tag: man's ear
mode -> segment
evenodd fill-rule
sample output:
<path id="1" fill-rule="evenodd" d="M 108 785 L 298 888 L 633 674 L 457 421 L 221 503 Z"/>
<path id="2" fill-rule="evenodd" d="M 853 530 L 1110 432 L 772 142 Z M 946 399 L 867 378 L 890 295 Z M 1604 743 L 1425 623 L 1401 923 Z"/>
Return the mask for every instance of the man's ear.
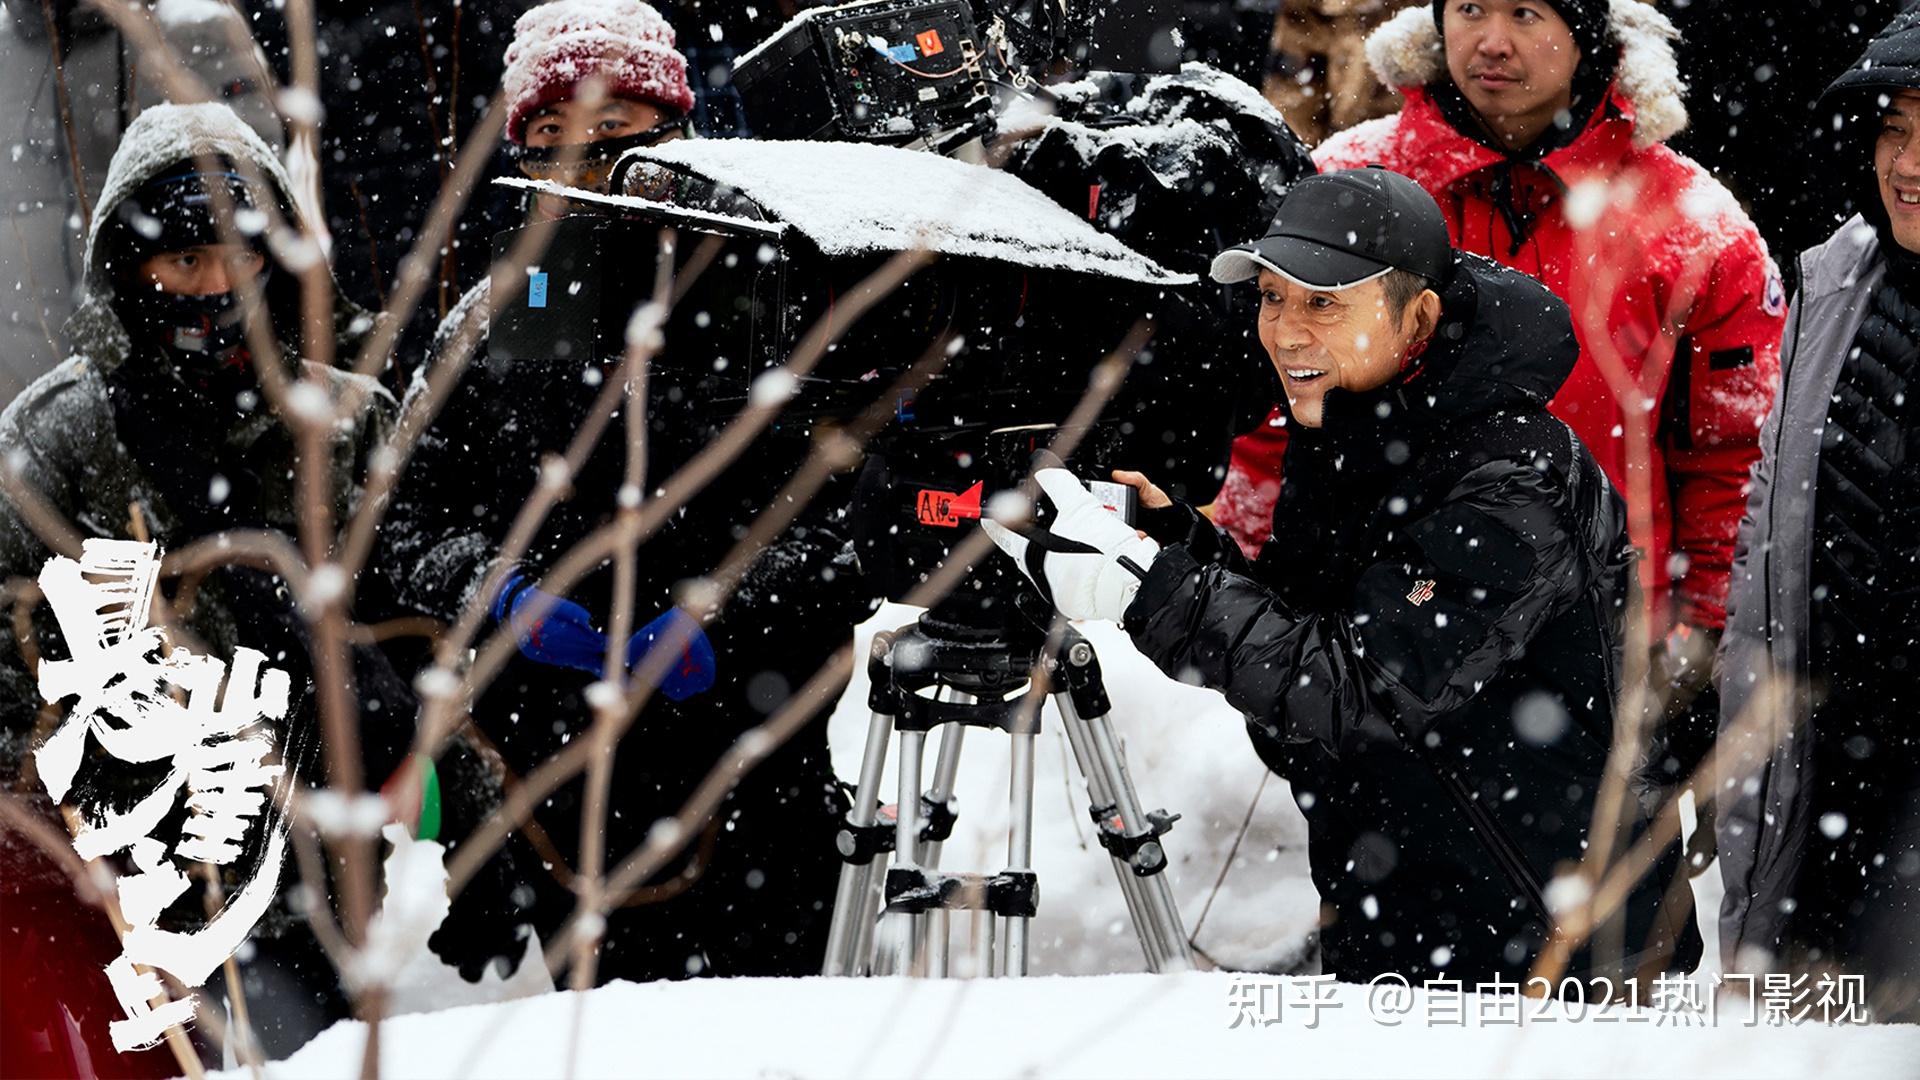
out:
<path id="1" fill-rule="evenodd" d="M 1443 302 L 1438 293 L 1431 289 L 1422 291 L 1409 305 L 1409 315 L 1413 319 L 1412 339 L 1417 342 L 1429 340 L 1437 331 L 1443 312 Z"/>

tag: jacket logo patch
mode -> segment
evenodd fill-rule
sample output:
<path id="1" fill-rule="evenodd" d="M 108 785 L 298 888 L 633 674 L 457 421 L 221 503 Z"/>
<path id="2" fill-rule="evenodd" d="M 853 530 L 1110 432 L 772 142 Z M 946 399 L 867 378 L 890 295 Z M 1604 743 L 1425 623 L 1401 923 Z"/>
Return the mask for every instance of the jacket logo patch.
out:
<path id="1" fill-rule="evenodd" d="M 1436 582 L 1432 580 L 1418 580 L 1407 596 L 1407 600 L 1413 605 L 1417 607 L 1432 599 L 1435 595 Z"/>
<path id="2" fill-rule="evenodd" d="M 1788 306 L 1788 298 L 1784 282 L 1778 270 L 1769 270 L 1763 300 L 1763 307 L 1766 314 L 1773 317 L 1779 317 L 1786 313 Z"/>

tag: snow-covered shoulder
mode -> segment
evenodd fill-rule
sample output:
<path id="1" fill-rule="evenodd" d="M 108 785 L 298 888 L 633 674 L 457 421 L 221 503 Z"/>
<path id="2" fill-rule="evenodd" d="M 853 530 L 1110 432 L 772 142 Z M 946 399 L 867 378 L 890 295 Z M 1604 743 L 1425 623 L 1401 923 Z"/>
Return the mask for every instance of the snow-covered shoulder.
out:
<path id="1" fill-rule="evenodd" d="M 1369 163 L 1395 160 L 1392 147 L 1399 135 L 1400 113 L 1369 120 L 1334 134 L 1313 150 L 1315 164 L 1323 171 L 1363 167 Z"/>
<path id="2" fill-rule="evenodd" d="M 73 355 L 29 384 L 0 413 L 0 446 L 25 454 L 27 461 L 47 458 L 53 442 L 70 442 L 82 446 L 113 424 L 105 388 L 95 365 L 85 357 Z M 44 482 L 49 478 L 29 476 L 30 480 Z"/>
<path id="3" fill-rule="evenodd" d="M 1654 210 L 1641 219 L 1646 223 L 1659 226 L 1660 244 L 1651 256 L 1656 265 L 1666 261 L 1675 266 L 1703 257 L 1717 260 L 1764 261 L 1770 254 L 1763 236 L 1733 192 L 1699 163 L 1663 145 L 1643 150 L 1637 163 L 1641 183 L 1645 185 L 1638 205 Z M 1671 216 L 1658 211 L 1671 206 Z"/>

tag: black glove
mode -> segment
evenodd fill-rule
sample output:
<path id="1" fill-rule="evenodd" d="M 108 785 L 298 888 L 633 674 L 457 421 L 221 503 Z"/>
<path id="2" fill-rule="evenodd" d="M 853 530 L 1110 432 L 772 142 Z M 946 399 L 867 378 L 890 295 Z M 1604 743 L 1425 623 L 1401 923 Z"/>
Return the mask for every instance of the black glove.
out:
<path id="1" fill-rule="evenodd" d="M 456 968 L 467 982 L 478 982 L 490 968 L 504 979 L 517 970 L 533 928 L 530 910 L 534 902 L 534 886 L 526 881 L 524 872 L 545 873 L 539 866 L 522 866 L 514 857 L 515 845 L 511 842 L 498 849 L 459 893 L 451 898 L 448 915 L 428 941 L 429 948 L 444 962 Z M 437 761 L 441 806 L 440 841 L 448 847 L 448 862 L 484 821 L 499 810 L 504 800 L 504 789 L 494 768 L 463 739 L 455 738 Z"/>

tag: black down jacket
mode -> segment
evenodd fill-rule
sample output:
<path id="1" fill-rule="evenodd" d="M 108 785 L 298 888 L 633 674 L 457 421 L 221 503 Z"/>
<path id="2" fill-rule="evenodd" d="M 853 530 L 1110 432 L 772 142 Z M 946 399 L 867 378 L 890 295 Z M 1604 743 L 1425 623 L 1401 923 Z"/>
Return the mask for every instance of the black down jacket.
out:
<path id="1" fill-rule="evenodd" d="M 1332 915 L 1322 934 L 1326 971 L 1360 982 L 1387 971 L 1420 978 L 1524 979 L 1544 939 L 1543 894 L 1557 867 L 1580 859 L 1611 738 L 1622 614 L 1632 572 L 1621 501 L 1582 445 L 1545 407 L 1572 368 L 1578 351 L 1565 305 L 1532 279 L 1474 256 L 1459 255 L 1444 294 L 1444 320 L 1418 369 L 1377 392 L 1328 394 L 1324 428 L 1295 433 L 1270 541 L 1257 565 L 1248 565 L 1233 542 L 1181 506 L 1148 525 L 1165 546 L 1125 618 L 1135 643 L 1167 673 L 1218 689 L 1244 714 L 1261 758 L 1290 782 L 1308 821 L 1313 879 Z M 1671 851 L 1629 906 L 1626 972 L 1663 957 L 1686 970 L 1697 964 L 1701 941 L 1687 917 L 1656 920 L 1656 901 L 1679 862 Z M 1578 956 L 1573 973 L 1616 975 Z"/>
<path id="2" fill-rule="evenodd" d="M 819 972 L 839 863 L 833 840 L 845 804 L 828 760 L 825 707 L 799 734 L 741 780 L 710 831 L 639 900 L 611 915 L 599 969 L 602 978 L 654 979 L 704 975 L 801 975 Z M 809 510 L 761 553 L 723 613 L 704 627 L 716 654 L 715 687 L 679 703 L 655 694 L 617 751 L 608 810 L 607 867 L 638 847 L 655 821 L 678 811 L 699 782 L 740 735 L 767 718 L 810 679 L 871 611 L 836 509 Z M 607 369 L 596 364 L 505 361 L 485 356 L 485 283 L 472 291 L 442 330 L 441 350 L 468 334 L 482 341 L 471 368 L 423 440 L 393 503 L 379 558 L 403 603 L 450 623 L 474 597 L 540 475 L 543 457 L 562 454 L 586 420 Z M 639 553 L 633 624 L 641 627 L 674 604 L 677 584 L 712 572 L 807 455 L 805 443 L 769 434 L 648 540 Z M 592 676 L 515 656 L 472 708 L 475 725 L 499 750 L 511 773 L 523 778 L 591 726 L 583 693 Z M 577 902 L 567 885 L 580 858 L 582 780 L 575 779 L 538 807 L 533 828 L 509 850 L 531 857 L 526 889 L 499 901 L 522 908 L 548 942 Z M 615 514 L 626 461 L 624 412 L 619 413 L 519 562 L 532 581 Z M 649 378 L 649 490 L 655 490 L 706 443 L 729 416 L 701 405 L 698 390 L 664 368 Z M 612 609 L 613 572 L 604 566 L 569 592 L 605 629 Z M 814 505 L 837 508 L 845 497 L 829 490 Z M 519 946 L 505 939 L 495 947 L 517 957 Z"/>

